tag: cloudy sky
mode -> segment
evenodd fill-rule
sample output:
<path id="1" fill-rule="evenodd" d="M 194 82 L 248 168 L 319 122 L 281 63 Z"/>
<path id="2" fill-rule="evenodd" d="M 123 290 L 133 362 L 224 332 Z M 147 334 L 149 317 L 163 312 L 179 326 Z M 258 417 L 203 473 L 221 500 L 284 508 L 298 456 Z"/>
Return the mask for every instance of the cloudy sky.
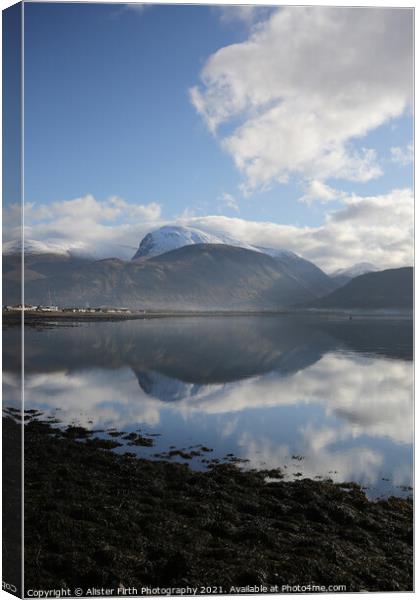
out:
<path id="1" fill-rule="evenodd" d="M 26 237 L 52 248 L 77 250 L 99 256 L 130 257 L 145 233 L 166 223 L 190 224 L 212 232 L 224 231 L 247 242 L 291 249 L 330 271 L 367 260 L 382 268 L 412 264 L 413 192 L 413 71 L 412 10 L 406 9 L 298 7 L 275 8 L 186 6 L 150 6 L 82 4 L 27 4 L 25 8 L 25 155 Z M 6 198 L 6 242 L 15 236 L 16 198 Z"/>

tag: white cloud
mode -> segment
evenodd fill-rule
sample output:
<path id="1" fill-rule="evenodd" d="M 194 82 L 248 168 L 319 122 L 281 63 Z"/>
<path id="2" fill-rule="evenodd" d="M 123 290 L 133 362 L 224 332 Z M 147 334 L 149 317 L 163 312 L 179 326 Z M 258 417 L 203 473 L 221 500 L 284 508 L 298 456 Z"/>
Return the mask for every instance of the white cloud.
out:
<path id="1" fill-rule="evenodd" d="M 79 198 L 60 201 L 49 204 L 26 203 L 25 208 L 25 240 L 32 240 L 37 245 L 55 252 L 73 251 L 92 255 L 96 257 L 113 256 L 128 258 L 132 256 L 143 235 L 160 224 L 161 206 L 154 202 L 147 204 L 131 204 L 118 197 L 112 197 L 101 202 L 90 195 Z M 3 239 L 6 245 L 20 238 L 19 223 L 16 223 L 16 215 L 19 210 L 18 206 L 5 207 L 5 217 L 8 224 L 4 229 Z"/>
<path id="2" fill-rule="evenodd" d="M 391 161 L 401 166 L 406 166 L 412 163 L 414 159 L 414 148 L 412 143 L 403 148 L 399 147 L 391 147 Z"/>
<path id="3" fill-rule="evenodd" d="M 197 207 L 186 207 L 179 216 L 178 220 L 182 221 L 187 220 L 193 218 L 197 215 L 198 210 Z"/>
<path id="4" fill-rule="evenodd" d="M 323 225 L 319 227 L 301 227 L 265 222 L 256 222 L 222 216 L 195 217 L 185 223 L 210 232 L 222 232 L 253 245 L 289 249 L 314 262 L 328 272 L 360 262 L 371 262 L 379 268 L 399 267 L 413 264 L 414 199 L 411 189 L 400 189 L 384 195 L 363 197 L 353 195 L 339 198 L 344 203 L 344 207 L 328 215 Z"/>
<path id="5" fill-rule="evenodd" d="M 239 212 L 239 206 L 238 202 L 235 197 L 231 194 L 226 192 L 223 192 L 220 197 L 219 200 L 220 198 L 222 204 L 222 208 L 226 207 L 237 212 Z"/>
<path id="6" fill-rule="evenodd" d="M 82 223 L 86 221 L 93 221 L 97 223 L 104 222 L 113 222 L 120 218 L 138 218 L 147 221 L 159 219 L 161 213 L 161 209 L 160 205 L 156 203 L 142 204 L 131 204 L 119 197 L 113 196 L 101 202 L 89 194 L 82 197 L 74 199 L 55 202 L 51 204 L 45 204 L 37 205 L 34 203 L 28 203 L 25 207 L 25 219 L 34 220 L 50 221 L 69 217 L 77 220 Z"/>
<path id="7" fill-rule="evenodd" d="M 207 417 L 221 416 L 220 424 L 209 418 L 206 422 L 215 439 L 231 436 L 238 439 L 242 457 L 250 460 L 250 467 L 270 466 L 277 467 L 290 462 L 293 446 L 298 446 L 305 458 L 298 470 L 303 468 L 305 476 L 325 475 L 337 471 L 332 477 L 339 480 L 364 480 L 374 484 L 380 476 L 386 455 L 381 444 L 376 444 L 375 440 L 387 440 L 397 445 L 413 443 L 413 393 L 412 386 L 413 366 L 411 362 L 380 357 L 364 357 L 335 352 L 324 354 L 321 359 L 303 370 L 286 376 L 274 372 L 225 384 L 197 385 L 163 377 L 165 383 L 173 381 L 180 394 L 175 402 L 167 402 L 145 392 L 139 385 L 137 375 L 129 368 L 116 364 L 112 372 L 104 369 L 87 369 L 57 370 L 46 373 L 28 373 L 26 384 L 26 405 L 48 411 L 59 407 L 59 417 L 65 424 L 77 422 L 89 428 L 115 427 L 121 429 L 142 422 L 155 427 L 171 418 L 186 423 L 189 431 L 193 431 L 195 422 L 202 422 Z M 258 417 L 260 410 L 296 407 L 297 416 L 304 405 L 322 408 L 323 419 L 314 418 L 311 410 L 289 427 L 290 433 L 280 442 L 267 436 Z M 19 404 L 19 379 L 15 374 L 5 371 L 5 382 L 10 406 Z M 410 469 L 394 474 L 395 482 L 410 483 Z M 253 410 L 257 411 L 255 419 L 241 417 Z"/>
<path id="8" fill-rule="evenodd" d="M 125 10 L 128 10 L 133 11 L 139 15 L 143 14 L 146 10 L 152 6 L 151 4 L 137 3 L 126 3 L 124 6 Z"/>
<path id="9" fill-rule="evenodd" d="M 231 126 L 231 133 L 222 133 L 221 142 L 245 177 L 244 193 L 271 185 L 274 181 L 286 182 L 290 173 L 296 172 L 310 179 L 325 180 L 332 177 L 366 182 L 382 173 L 372 149 L 355 150 L 353 142 L 389 120 L 402 114 L 412 101 L 412 11 L 405 9 L 306 7 L 293 6 L 280 9 L 254 28 L 246 41 L 221 48 L 209 58 L 201 73 L 201 85 L 191 88 L 191 100 L 213 133 L 223 125 Z"/>
<path id="10" fill-rule="evenodd" d="M 94 369 L 83 371 L 58 371 L 46 374 L 29 375 L 26 386 L 27 400 L 28 406 L 32 404 L 47 409 L 60 408 L 59 418 L 65 423 L 77 422 L 86 427 L 91 427 L 90 421 L 92 417 L 104 427 L 126 427 L 135 423 L 146 422 L 151 426 L 158 425 L 160 418 L 159 406 L 149 400 L 147 396 L 139 387 L 138 382 L 129 368 L 122 368 L 112 371 Z M 115 388 L 124 389 L 124 394 L 115 402 Z M 85 401 L 85 394 L 89 394 L 89 403 Z M 67 404 L 64 397 L 68 399 Z"/>
<path id="11" fill-rule="evenodd" d="M 27 204 L 25 211 L 25 239 L 33 241 L 40 251 L 71 251 L 88 254 L 98 258 L 109 257 L 131 258 L 145 234 L 167 224 L 189 225 L 213 234 L 224 234 L 252 245 L 288 249 L 312 261 L 329 272 L 361 262 L 371 262 L 379 268 L 396 267 L 413 264 L 414 199 L 411 189 L 395 190 L 385 195 L 367 196 L 346 195 L 318 181 L 313 181 L 308 184 L 305 201 L 310 201 L 316 197 L 325 202 L 338 196 L 343 207 L 327 216 L 323 225 L 318 227 L 301 227 L 270 222 L 256 222 L 222 215 L 196 216 L 192 211 L 186 211 L 177 219 L 170 221 L 161 219 L 161 208 L 159 204 L 130 204 L 117 196 L 101 202 L 91 196 L 47 204 Z M 5 223 L 12 223 L 4 228 L 3 239 L 7 250 L 9 242 L 19 238 L 19 223 L 15 223 L 18 206 L 5 207 Z M 225 201 L 235 208 L 235 199 L 226 193 Z"/>
<path id="12" fill-rule="evenodd" d="M 332 201 L 345 197 L 344 192 L 335 189 L 318 180 L 312 180 L 307 182 L 305 186 L 305 192 L 303 196 L 298 200 L 303 203 L 310 204 L 317 200 L 322 203 L 326 203 Z"/>
<path id="13" fill-rule="evenodd" d="M 257 21 L 266 16 L 273 8 L 268 6 L 248 5 L 228 5 L 224 6 L 217 6 L 213 7 L 219 12 L 221 22 L 225 24 L 237 23 L 238 21 L 243 23 L 248 26 L 252 25 Z"/>
<path id="14" fill-rule="evenodd" d="M 242 411 L 309 404 L 323 406 L 326 417 L 342 422 L 333 430 L 306 428 L 301 433 L 309 435 L 314 453 L 338 440 L 367 436 L 390 439 L 397 443 L 411 444 L 413 436 L 413 404 L 412 384 L 413 366 L 411 362 L 392 360 L 380 357 L 366 357 L 362 361 L 357 355 L 334 353 L 327 353 L 318 361 L 306 368 L 287 376 L 276 373 L 266 374 L 224 384 L 194 385 L 159 375 L 160 380 L 171 382 L 178 387 L 179 398 L 170 405 L 171 410 L 188 421 L 195 415 L 230 415 L 230 421 L 223 435 L 231 435 L 238 423 L 237 419 Z M 159 414 L 168 407 L 168 403 L 151 394 L 146 394 L 139 385 L 137 377 L 130 368 L 119 365 L 111 374 L 105 369 L 89 369 L 57 370 L 50 373 L 27 374 L 27 404 L 51 409 L 57 407 L 68 412 L 70 421 L 82 413 L 87 419 L 94 418 L 95 426 L 112 425 L 120 427 L 143 419 L 151 425 L 161 421 Z M 12 406 L 18 401 L 19 382 L 13 373 L 6 373 L 5 384 L 14 389 L 10 402 Z M 115 388 L 124 392 L 115 395 Z M 133 406 L 138 413 L 132 415 Z M 109 413 L 115 421 L 108 420 Z M 149 419 L 141 413 L 149 413 Z"/>

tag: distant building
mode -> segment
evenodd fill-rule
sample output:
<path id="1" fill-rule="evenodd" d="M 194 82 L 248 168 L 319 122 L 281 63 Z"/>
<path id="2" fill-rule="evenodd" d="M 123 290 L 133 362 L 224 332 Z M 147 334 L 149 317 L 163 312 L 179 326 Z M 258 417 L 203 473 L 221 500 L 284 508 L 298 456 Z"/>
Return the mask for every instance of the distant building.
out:
<path id="1" fill-rule="evenodd" d="M 11 311 L 16 311 L 20 310 L 21 311 L 38 310 L 39 307 L 34 305 L 27 304 L 23 305 L 22 304 L 19 304 L 15 305 L 7 305 L 4 310 Z"/>

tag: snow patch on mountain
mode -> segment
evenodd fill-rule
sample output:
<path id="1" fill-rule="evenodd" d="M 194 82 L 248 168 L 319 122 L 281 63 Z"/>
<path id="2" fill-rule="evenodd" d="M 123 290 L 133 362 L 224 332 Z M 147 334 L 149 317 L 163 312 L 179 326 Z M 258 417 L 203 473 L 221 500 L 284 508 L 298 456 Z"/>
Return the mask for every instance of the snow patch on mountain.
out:
<path id="1" fill-rule="evenodd" d="M 141 240 L 139 248 L 133 257 L 133 261 L 140 258 L 150 258 L 186 246 L 197 244 L 221 244 L 239 247 L 261 253 L 268 254 L 273 257 L 294 257 L 298 256 L 289 251 L 278 249 L 262 248 L 248 244 L 221 233 L 214 234 L 206 232 L 196 228 L 187 226 L 164 226 L 154 231 L 149 233 Z"/>
<path id="2" fill-rule="evenodd" d="M 375 272 L 379 270 L 376 266 L 371 263 L 367 262 L 359 262 L 350 267 L 339 269 L 332 273 L 330 277 L 345 276 L 349 278 L 353 278 L 370 272 Z"/>
<path id="3" fill-rule="evenodd" d="M 25 239 L 24 244 L 24 252 L 28 254 L 51 254 L 70 255 L 69 248 L 60 243 L 44 242 L 36 241 L 38 240 Z M 14 239 L 13 241 L 3 242 L 3 254 L 14 254 L 22 252 L 22 242 Z"/>

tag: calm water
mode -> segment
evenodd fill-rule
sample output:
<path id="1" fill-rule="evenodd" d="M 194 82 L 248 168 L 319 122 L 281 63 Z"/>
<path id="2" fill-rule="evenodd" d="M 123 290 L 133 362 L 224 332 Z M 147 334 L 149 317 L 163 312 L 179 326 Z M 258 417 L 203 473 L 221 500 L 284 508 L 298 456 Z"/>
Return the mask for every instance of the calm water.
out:
<path id="1" fill-rule="evenodd" d="M 136 451 L 142 456 L 149 456 L 172 447 L 185 449 L 200 443 L 214 450 L 206 458 L 221 458 L 230 453 L 247 460 L 246 467 L 282 467 L 289 478 L 326 476 L 341 481 L 356 481 L 366 486 L 370 497 L 392 494 L 405 495 L 412 483 L 413 392 L 412 322 L 408 320 L 335 319 L 284 316 L 264 317 L 183 318 L 109 323 L 89 323 L 47 327 L 41 330 L 26 327 L 26 387 L 25 408 L 36 408 L 56 416 L 65 424 L 76 423 L 95 429 L 141 430 L 143 434 L 157 434 L 154 448 L 124 446 L 116 451 Z M 4 339 L 4 403 L 18 406 L 18 367 L 12 358 L 18 330 L 8 329 Z M 207 468 L 201 456 L 187 462 L 196 469 Z"/>

